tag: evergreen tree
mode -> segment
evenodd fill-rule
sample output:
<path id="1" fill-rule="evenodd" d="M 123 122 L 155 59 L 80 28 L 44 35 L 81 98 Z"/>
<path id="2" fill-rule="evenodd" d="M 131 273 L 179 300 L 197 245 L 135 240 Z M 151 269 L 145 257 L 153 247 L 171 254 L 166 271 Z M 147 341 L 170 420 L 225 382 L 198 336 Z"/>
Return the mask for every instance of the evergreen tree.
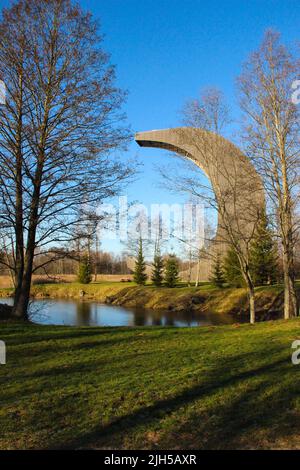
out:
<path id="1" fill-rule="evenodd" d="M 245 284 L 241 272 L 239 260 L 237 255 L 233 248 L 229 248 L 225 257 L 223 265 L 224 275 L 226 282 L 230 285 L 234 287 L 241 287 Z"/>
<path id="2" fill-rule="evenodd" d="M 140 238 L 139 242 L 139 246 L 138 250 L 137 257 L 135 264 L 135 269 L 133 274 L 133 278 L 135 282 L 139 285 L 145 285 L 148 276 L 147 275 L 145 271 L 146 271 L 146 264 L 144 259 L 142 239 Z"/>
<path id="3" fill-rule="evenodd" d="M 82 261 L 80 262 L 78 274 L 78 282 L 84 284 L 88 284 L 90 283 L 92 279 L 91 272 L 90 263 L 88 257 L 86 257 L 88 256 L 84 257 Z"/>
<path id="4" fill-rule="evenodd" d="M 154 256 L 152 274 L 151 279 L 153 283 L 156 287 L 160 287 L 162 284 L 163 280 L 163 276 L 164 262 L 159 249 L 157 249 Z"/>
<path id="5" fill-rule="evenodd" d="M 255 285 L 264 285 L 276 282 L 278 275 L 277 255 L 276 248 L 271 232 L 268 226 L 267 216 L 264 213 L 263 215 L 257 229 L 256 235 L 251 248 L 250 257 L 250 267 L 253 280 Z"/>
<path id="6" fill-rule="evenodd" d="M 167 287 L 171 287 L 171 288 L 175 287 L 179 279 L 179 268 L 177 259 L 175 255 L 171 254 L 167 260 L 165 268 L 165 282 Z"/>
<path id="7" fill-rule="evenodd" d="M 220 254 L 218 253 L 214 264 L 212 274 L 210 280 L 211 283 L 216 287 L 220 288 L 224 285 L 226 281 L 225 281 L 222 263 Z"/>

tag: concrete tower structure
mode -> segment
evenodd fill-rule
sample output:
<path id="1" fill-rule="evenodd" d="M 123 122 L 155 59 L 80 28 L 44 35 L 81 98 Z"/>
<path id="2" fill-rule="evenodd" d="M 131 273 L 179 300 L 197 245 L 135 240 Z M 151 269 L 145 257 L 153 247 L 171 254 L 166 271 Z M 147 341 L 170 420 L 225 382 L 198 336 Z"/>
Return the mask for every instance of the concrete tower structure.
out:
<path id="1" fill-rule="evenodd" d="M 232 143 L 219 135 L 197 128 L 182 127 L 178 128 L 140 132 L 135 135 L 136 142 L 142 147 L 155 147 L 174 152 L 194 162 L 203 171 L 210 181 L 214 192 L 216 205 L 218 209 L 218 226 L 216 235 L 209 248 L 207 257 L 200 263 L 200 280 L 207 280 L 210 274 L 214 257 L 218 252 L 223 256 L 228 248 L 228 231 L 231 230 L 233 235 L 242 234 L 245 240 L 252 235 L 258 212 L 264 208 L 265 204 L 264 192 L 261 179 L 249 159 Z M 195 279 L 195 265 L 193 275 Z"/>

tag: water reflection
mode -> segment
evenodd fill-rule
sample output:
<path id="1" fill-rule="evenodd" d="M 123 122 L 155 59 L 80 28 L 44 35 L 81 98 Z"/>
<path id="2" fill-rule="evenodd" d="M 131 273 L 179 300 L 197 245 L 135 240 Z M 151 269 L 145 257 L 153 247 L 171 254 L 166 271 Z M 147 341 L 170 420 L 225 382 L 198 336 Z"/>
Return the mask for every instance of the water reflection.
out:
<path id="1" fill-rule="evenodd" d="M 186 327 L 228 324 L 234 323 L 236 321 L 231 315 L 209 314 L 202 314 L 190 311 L 178 312 L 129 308 L 118 306 L 107 305 L 96 302 L 69 300 L 37 300 L 33 302 L 32 321 L 41 324 L 72 325 L 77 326 L 167 326 Z M 1 303 L 11 303 L 11 299 L 0 299 Z"/>
<path id="2" fill-rule="evenodd" d="M 92 303 L 84 302 L 78 302 L 76 305 L 76 322 L 77 324 L 89 326 L 93 320 L 95 316 L 93 310 L 93 305 Z"/>

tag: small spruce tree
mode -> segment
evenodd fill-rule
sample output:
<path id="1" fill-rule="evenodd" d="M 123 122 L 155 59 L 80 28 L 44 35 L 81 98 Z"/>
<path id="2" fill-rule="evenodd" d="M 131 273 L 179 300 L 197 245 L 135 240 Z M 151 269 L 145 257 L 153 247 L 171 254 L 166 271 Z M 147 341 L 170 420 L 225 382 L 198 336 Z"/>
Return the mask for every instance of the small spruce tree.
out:
<path id="1" fill-rule="evenodd" d="M 154 256 L 152 274 L 151 279 L 153 283 L 156 287 L 160 287 L 162 285 L 163 279 L 164 262 L 159 249 L 157 249 Z"/>
<path id="2" fill-rule="evenodd" d="M 223 268 L 220 253 L 218 253 L 215 260 L 213 267 L 212 274 L 210 278 L 210 282 L 216 287 L 221 288 L 225 284 L 226 280 L 225 280 Z"/>
<path id="3" fill-rule="evenodd" d="M 272 234 L 269 228 L 267 218 L 265 214 L 263 214 L 257 228 L 256 235 L 251 247 L 250 256 L 250 268 L 253 279 L 254 285 L 265 285 L 275 283 L 278 277 L 278 272 L 277 253 L 276 246 L 274 242 Z"/>
<path id="4" fill-rule="evenodd" d="M 230 286 L 237 287 L 241 287 L 244 285 L 244 281 L 242 275 L 239 261 L 238 257 L 236 253 L 231 246 L 228 250 L 226 255 L 224 259 L 223 266 L 224 276 L 226 281 Z"/>
<path id="5" fill-rule="evenodd" d="M 139 242 L 139 246 L 137 256 L 135 263 L 135 269 L 133 274 L 133 278 L 135 282 L 139 285 L 145 285 L 146 281 L 147 281 L 146 266 L 145 259 L 144 261 L 143 248 L 142 239 L 140 238 Z"/>
<path id="6" fill-rule="evenodd" d="M 90 263 L 88 258 L 86 255 L 81 261 L 79 265 L 78 278 L 78 282 L 82 284 L 88 284 L 90 283 L 92 279 L 91 272 Z"/>
<path id="7" fill-rule="evenodd" d="M 167 287 L 171 287 L 171 288 L 175 287 L 179 279 L 179 268 L 177 259 L 175 255 L 171 254 L 167 260 L 166 262 L 165 269 L 165 283 Z"/>

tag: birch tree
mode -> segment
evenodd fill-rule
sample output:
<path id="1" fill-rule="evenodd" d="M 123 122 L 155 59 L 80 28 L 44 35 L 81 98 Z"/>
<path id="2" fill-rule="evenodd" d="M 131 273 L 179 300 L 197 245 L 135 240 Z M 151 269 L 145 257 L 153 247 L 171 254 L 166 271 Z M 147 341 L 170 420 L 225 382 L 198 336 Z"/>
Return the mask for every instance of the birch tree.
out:
<path id="1" fill-rule="evenodd" d="M 209 89 L 199 99 L 191 102 L 183 108 L 184 123 L 190 127 L 189 134 L 189 142 L 195 153 L 201 156 L 201 160 L 209 170 L 209 177 L 211 185 L 203 181 L 197 173 L 195 177 L 189 175 L 185 176 L 163 172 L 163 176 L 169 187 L 188 193 L 203 200 L 218 213 L 218 237 L 211 240 L 212 247 L 209 251 L 211 259 L 216 260 L 218 253 L 230 248 L 235 252 L 240 264 L 241 272 L 247 288 L 249 300 L 250 322 L 255 323 L 255 290 L 250 268 L 250 255 L 251 247 L 264 205 L 264 198 L 262 185 L 259 177 L 253 170 L 252 166 L 246 164 L 244 155 L 238 151 L 230 142 L 219 137 L 225 126 L 229 121 L 229 112 L 226 106 L 221 91 Z M 185 128 L 178 128 L 178 141 L 184 140 Z M 230 156 L 232 153 L 232 158 L 228 158 L 224 165 L 224 155 Z M 243 174 L 240 173 L 243 167 Z M 200 127 L 201 132 L 197 132 Z"/>
<path id="2" fill-rule="evenodd" d="M 295 265 L 294 260 L 298 229 L 296 213 L 299 193 L 300 148 L 299 143 L 299 107 L 292 102 L 292 85 L 299 72 L 299 61 L 280 41 L 280 35 L 272 31 L 268 31 L 257 51 L 252 54 L 247 62 L 239 79 L 240 99 L 245 119 L 245 140 L 249 156 L 264 180 L 264 184 L 268 197 L 269 205 L 277 224 L 278 234 L 282 247 L 282 253 L 284 280 L 284 315 L 286 319 L 298 315 L 298 304 L 295 286 Z"/>

